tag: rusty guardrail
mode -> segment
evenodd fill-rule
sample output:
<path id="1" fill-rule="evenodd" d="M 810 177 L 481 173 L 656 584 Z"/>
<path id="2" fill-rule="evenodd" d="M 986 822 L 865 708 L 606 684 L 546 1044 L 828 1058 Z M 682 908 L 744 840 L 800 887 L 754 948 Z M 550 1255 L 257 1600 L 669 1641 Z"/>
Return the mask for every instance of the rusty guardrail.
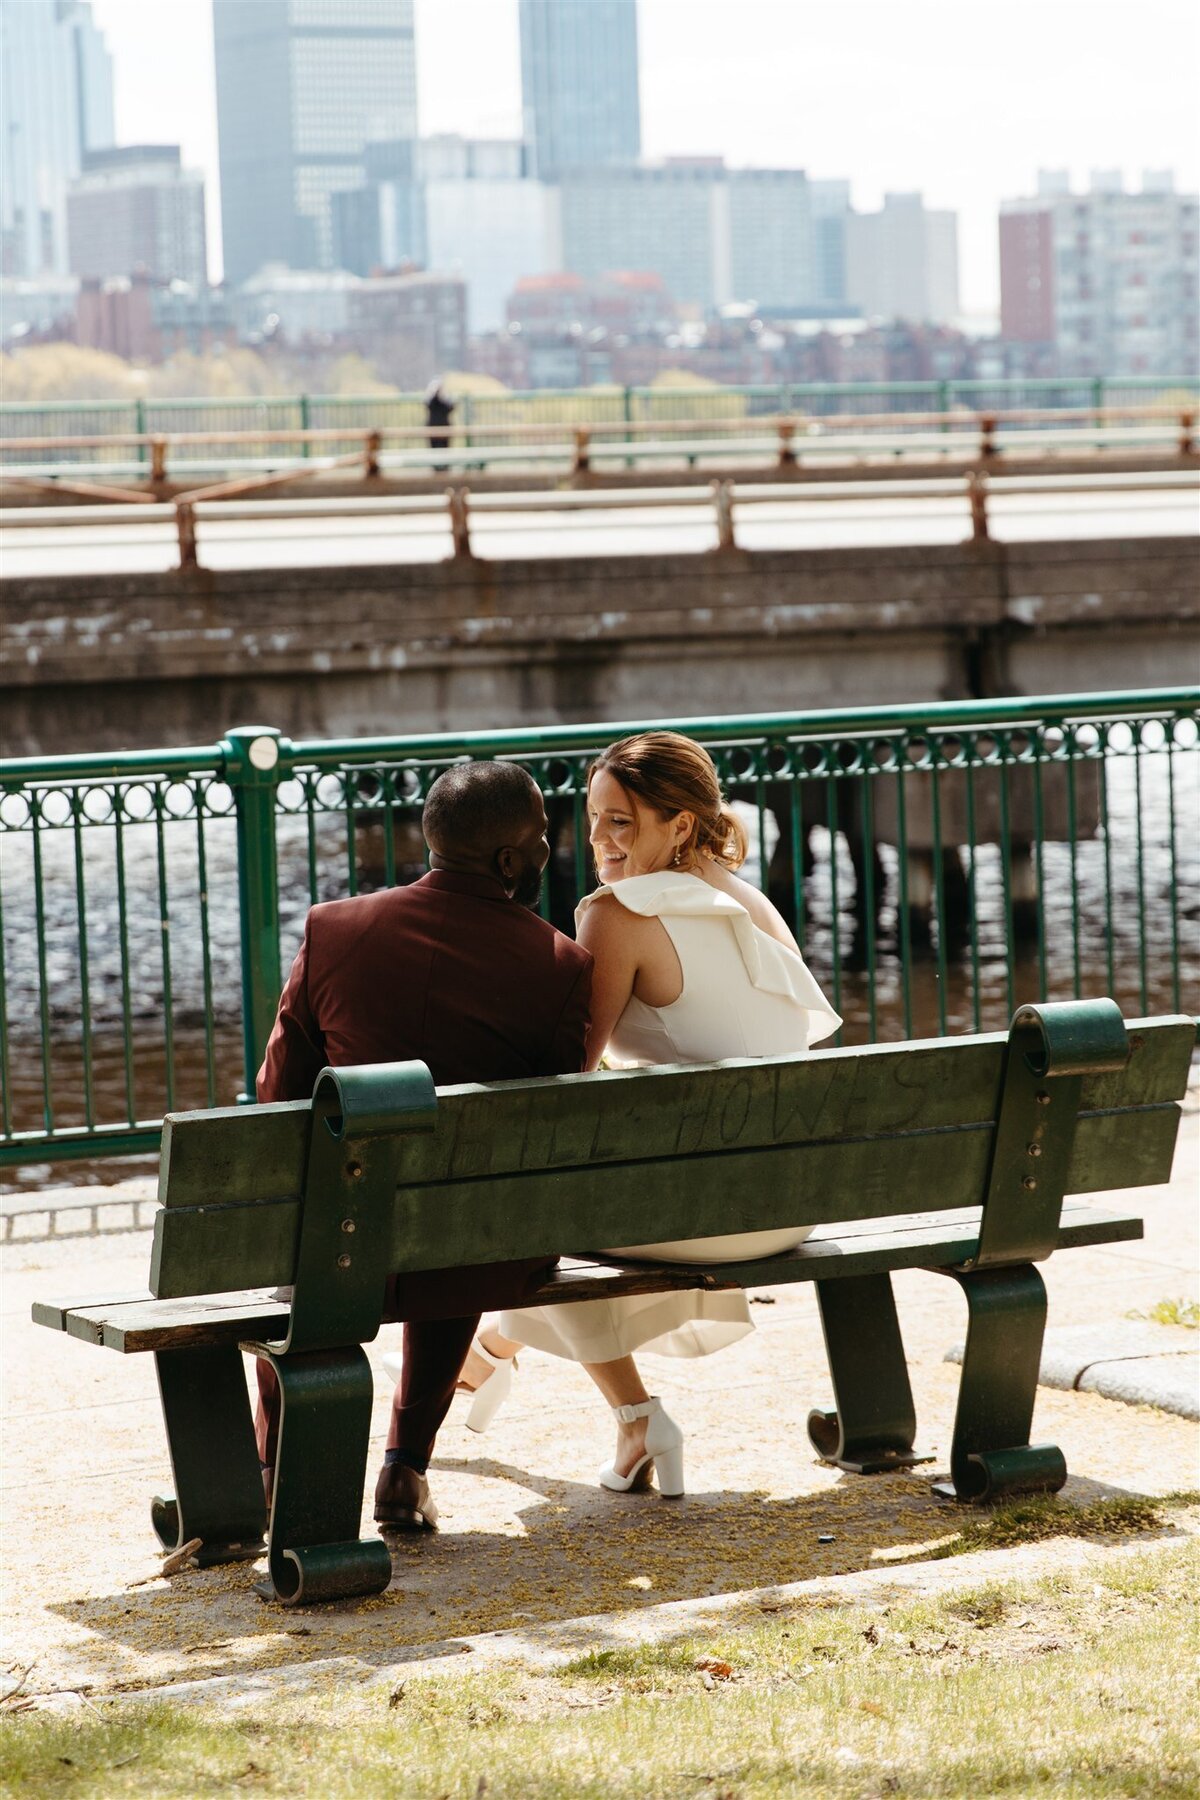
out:
<path id="1" fill-rule="evenodd" d="M 781 502 L 799 505 L 879 498 L 879 484 L 869 480 L 827 480 L 813 485 L 761 482 L 739 484 L 724 474 L 703 485 L 641 489 L 579 489 L 473 494 L 465 482 L 452 482 L 438 494 L 263 500 L 245 497 L 278 484 L 280 476 L 197 489 L 166 502 L 126 501 L 122 505 L 9 509 L 0 514 L 0 529 L 93 527 L 114 524 L 175 524 L 181 569 L 198 567 L 198 525 L 204 522 L 244 522 L 295 519 L 444 517 L 449 527 L 452 557 L 471 557 L 472 515 L 542 514 L 712 507 L 717 536 L 716 551 L 737 551 L 734 509 Z M 989 497 L 1063 493 L 1103 493 L 1189 490 L 1199 484 L 1200 471 L 1178 469 L 1007 476 L 1002 469 L 979 463 L 945 476 L 898 477 L 887 484 L 889 499 L 966 499 L 973 543 L 990 542 Z"/>
<path id="2" fill-rule="evenodd" d="M 1197 454 L 1194 410 L 1156 406 L 827 416 L 782 415 L 662 421 L 582 421 L 570 426 L 540 423 L 505 425 L 490 444 L 422 426 L 364 428 L 351 426 L 267 430 L 100 434 L 0 438 L 0 478 L 12 485 L 115 502 L 162 490 L 170 478 L 173 453 L 180 478 L 190 473 L 184 452 L 210 447 L 299 449 L 303 454 L 284 469 L 242 474 L 237 480 L 262 484 L 303 479 L 358 465 L 367 480 L 379 476 L 391 445 L 391 466 L 427 470 L 432 480 L 461 468 L 525 461 L 563 461 L 572 479 L 594 476 L 596 456 L 646 459 L 683 456 L 693 468 L 701 460 L 732 453 L 766 455 L 784 472 L 833 452 L 897 458 L 924 453 L 937 459 L 966 454 L 984 464 L 1014 452 L 1143 448 L 1189 458 Z M 116 488 L 94 478 L 90 466 L 12 463 L 5 458 L 128 448 L 151 460 L 133 465 L 134 488 Z M 331 458 L 312 456 L 311 451 L 349 444 L 358 448 Z"/>

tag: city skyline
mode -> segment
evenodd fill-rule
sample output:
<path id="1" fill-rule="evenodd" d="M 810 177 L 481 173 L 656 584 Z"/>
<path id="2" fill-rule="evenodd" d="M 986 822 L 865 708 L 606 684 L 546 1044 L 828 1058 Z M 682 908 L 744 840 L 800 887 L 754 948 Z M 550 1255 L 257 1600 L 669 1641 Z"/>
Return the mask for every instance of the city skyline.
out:
<path id="1" fill-rule="evenodd" d="M 1038 166 L 1066 167 L 1079 187 L 1093 168 L 1120 168 L 1133 186 L 1144 168 L 1171 167 L 1181 188 L 1194 189 L 1198 176 L 1197 134 L 1189 128 L 1191 50 L 1200 49 L 1200 13 L 1176 0 L 1084 6 L 1084 0 L 1013 0 L 1004 15 L 1005 35 L 993 42 L 983 19 L 971 25 L 951 0 L 917 0 L 903 11 L 869 0 L 852 15 L 830 8 L 809 36 L 801 7 L 772 0 L 743 0 L 729 37 L 730 7 L 715 0 L 640 0 L 643 154 L 650 160 L 673 154 L 722 153 L 732 165 L 803 166 L 814 177 L 846 176 L 859 210 L 878 206 L 885 192 L 919 188 L 927 203 L 959 212 L 964 313 L 995 313 L 998 307 L 997 218 L 1000 200 L 1033 192 Z M 145 32 L 146 0 L 95 0 L 94 13 L 115 60 L 118 141 L 176 140 L 207 179 L 211 273 L 220 274 L 220 225 L 210 0 L 171 0 L 172 36 L 156 40 Z M 422 134 L 520 135 L 521 107 L 517 0 L 416 0 L 418 107 Z M 921 87 L 900 71 L 919 42 Z M 805 59 L 815 42 L 820 52 L 820 78 L 805 77 Z M 1015 109 L 1022 117 L 1015 129 L 1004 125 Z"/>

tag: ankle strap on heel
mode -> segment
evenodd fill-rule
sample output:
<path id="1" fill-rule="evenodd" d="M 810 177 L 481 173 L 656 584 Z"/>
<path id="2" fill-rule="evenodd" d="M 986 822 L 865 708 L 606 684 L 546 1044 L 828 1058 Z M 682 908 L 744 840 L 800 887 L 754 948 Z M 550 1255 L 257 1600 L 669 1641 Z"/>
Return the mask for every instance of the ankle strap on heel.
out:
<path id="1" fill-rule="evenodd" d="M 652 1396 L 647 1402 L 631 1405 L 623 1405 L 610 1408 L 614 1416 L 620 1424 L 630 1424 L 640 1419 L 648 1418 L 660 1409 L 661 1402 L 658 1396 Z"/>

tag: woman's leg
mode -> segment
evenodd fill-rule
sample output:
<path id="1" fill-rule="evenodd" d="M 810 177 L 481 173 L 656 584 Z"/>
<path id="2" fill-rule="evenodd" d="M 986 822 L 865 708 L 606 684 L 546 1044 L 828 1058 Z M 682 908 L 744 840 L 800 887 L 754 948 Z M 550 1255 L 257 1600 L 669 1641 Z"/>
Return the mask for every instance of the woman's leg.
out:
<path id="1" fill-rule="evenodd" d="M 627 1356 L 607 1362 L 581 1364 L 611 1407 L 642 1404 L 650 1399 L 632 1356 Z M 647 1418 L 640 1418 L 628 1424 L 618 1422 L 618 1444 L 612 1467 L 622 1476 L 626 1475 L 645 1454 Z"/>
<path id="2" fill-rule="evenodd" d="M 520 1343 L 506 1337 L 496 1329 L 497 1314 L 491 1314 L 489 1322 L 484 1323 L 476 1335 L 479 1343 L 497 1360 L 504 1361 L 513 1359 L 523 1347 Z M 467 1354 L 459 1377 L 460 1385 L 474 1393 L 491 1375 L 493 1369 L 472 1347 Z"/>

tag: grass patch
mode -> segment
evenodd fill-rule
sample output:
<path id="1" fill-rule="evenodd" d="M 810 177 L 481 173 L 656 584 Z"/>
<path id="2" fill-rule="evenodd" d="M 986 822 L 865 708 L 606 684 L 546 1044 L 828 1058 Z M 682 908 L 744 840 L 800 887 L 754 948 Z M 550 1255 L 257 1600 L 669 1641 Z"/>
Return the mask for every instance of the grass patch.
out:
<path id="1" fill-rule="evenodd" d="M 559 1680 L 580 1680 L 617 1681 L 632 1685 L 692 1672 L 698 1653 L 688 1647 L 635 1645 L 590 1652 L 567 1663 L 554 1672 Z M 646 1691 L 639 1685 L 636 1691 Z"/>
<path id="2" fill-rule="evenodd" d="M 467 1674 L 463 1660 L 408 1678 L 338 1670 L 325 1685 L 288 1700 L 261 1700 L 233 1715 L 196 1705 L 90 1706 L 66 1718 L 29 1711 L 6 1720 L 4 1794 L 50 1800 L 159 1800 L 243 1792 L 349 1800 L 664 1800 L 695 1794 L 738 1800 L 834 1800 L 891 1794 L 951 1800 L 1042 1792 L 1088 1799 L 1195 1794 L 1200 1775 L 1195 1740 L 1196 1545 L 1172 1543 L 1038 1581 L 995 1581 L 945 1594 L 868 1606 L 799 1599 L 663 1645 L 601 1646 L 550 1673 L 509 1665 Z"/>
<path id="3" fill-rule="evenodd" d="M 1200 1329 L 1200 1302 L 1181 1298 L 1162 1299 L 1146 1311 L 1132 1311 L 1126 1315 L 1132 1319 L 1147 1320 L 1164 1325 Z"/>
<path id="4" fill-rule="evenodd" d="M 1180 1491 L 1159 1498 L 1135 1495 L 1106 1498 L 1082 1505 L 1063 1501 L 1055 1495 L 1036 1495 L 995 1506 L 991 1511 L 966 1520 L 957 1534 L 921 1552 L 923 1559 L 936 1560 L 978 1551 L 1012 1547 L 1059 1537 L 1119 1537 L 1166 1529 L 1172 1512 L 1200 1503 L 1200 1493 Z"/>
<path id="5" fill-rule="evenodd" d="M 979 1589 L 963 1593 L 946 1602 L 946 1610 L 953 1616 L 982 1629 L 997 1625 L 1009 1614 L 1011 1602 L 1008 1592 L 999 1584 L 989 1584 Z"/>

